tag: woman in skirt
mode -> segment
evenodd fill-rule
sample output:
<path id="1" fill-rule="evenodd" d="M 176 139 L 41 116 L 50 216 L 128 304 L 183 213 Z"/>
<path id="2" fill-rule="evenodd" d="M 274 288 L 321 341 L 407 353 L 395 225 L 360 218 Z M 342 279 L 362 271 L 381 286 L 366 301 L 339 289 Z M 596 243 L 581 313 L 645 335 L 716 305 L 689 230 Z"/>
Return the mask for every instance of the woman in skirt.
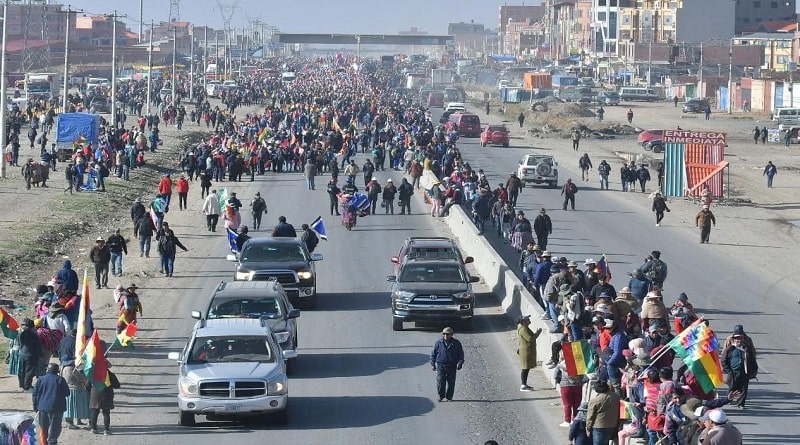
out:
<path id="1" fill-rule="evenodd" d="M 529 220 L 525 219 L 525 213 L 521 210 L 517 212 L 517 219 L 513 222 L 511 241 L 512 246 L 519 252 L 525 249 L 528 243 L 533 242 L 532 231 L 532 227 Z"/>
<path id="2" fill-rule="evenodd" d="M 67 424 L 67 429 L 78 429 L 78 425 L 85 425 L 81 419 L 91 420 L 91 413 L 89 407 L 89 392 L 86 387 L 86 378 L 81 370 L 76 370 L 74 360 L 73 363 L 62 367 L 61 376 L 67 381 L 70 391 L 69 395 L 66 400 L 66 409 L 64 413 L 64 418 Z"/>

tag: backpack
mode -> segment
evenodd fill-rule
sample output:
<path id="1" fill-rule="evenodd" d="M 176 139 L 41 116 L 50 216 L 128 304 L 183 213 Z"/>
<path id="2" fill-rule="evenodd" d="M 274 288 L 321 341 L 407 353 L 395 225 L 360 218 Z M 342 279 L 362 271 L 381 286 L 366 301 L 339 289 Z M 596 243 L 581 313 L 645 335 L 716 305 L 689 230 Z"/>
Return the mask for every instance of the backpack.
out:
<path id="1" fill-rule="evenodd" d="M 123 299 L 121 309 L 127 312 L 133 312 L 137 310 L 138 304 L 138 297 L 127 292 Z"/>
<path id="2" fill-rule="evenodd" d="M 266 206 L 264 201 L 263 198 L 257 198 L 253 203 L 253 212 L 258 213 L 263 212 Z"/>
<path id="3" fill-rule="evenodd" d="M 653 267 L 652 265 L 645 276 L 651 281 L 654 282 L 658 282 L 663 281 L 663 262 L 658 259 L 654 259 Z"/>

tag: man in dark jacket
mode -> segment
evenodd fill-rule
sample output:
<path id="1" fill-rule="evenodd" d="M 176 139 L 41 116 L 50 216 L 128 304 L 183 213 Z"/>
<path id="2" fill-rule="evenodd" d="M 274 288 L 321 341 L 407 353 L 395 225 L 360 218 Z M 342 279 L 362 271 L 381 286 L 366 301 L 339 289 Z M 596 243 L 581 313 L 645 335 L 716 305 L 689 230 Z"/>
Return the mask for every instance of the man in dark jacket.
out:
<path id="1" fill-rule="evenodd" d="M 167 222 L 163 222 L 162 227 L 157 233 L 156 238 L 158 251 L 160 255 L 161 264 L 161 273 L 164 273 L 168 278 L 173 276 L 174 263 L 177 249 L 179 246 L 184 252 L 188 250 L 179 240 L 172 230 Z"/>
<path id="2" fill-rule="evenodd" d="M 33 408 L 38 414 L 38 423 L 45 435 L 47 444 L 56 444 L 61 433 L 62 426 L 61 423 L 66 406 L 66 399 L 70 392 L 69 387 L 65 379 L 59 375 L 59 368 L 58 364 L 52 363 L 48 365 L 46 374 L 38 379 L 32 393 Z"/>
<path id="3" fill-rule="evenodd" d="M 338 186 L 336 178 L 332 178 L 328 183 L 327 188 L 327 192 L 329 197 L 330 205 L 330 213 L 333 217 L 334 213 L 338 216 L 340 215 L 338 208 L 338 195 L 341 191 Z"/>
<path id="4" fill-rule="evenodd" d="M 58 281 L 62 286 L 62 290 L 66 291 L 70 291 L 77 292 L 79 286 L 79 282 L 77 274 L 72 268 L 71 260 L 65 260 L 62 264 L 62 268 L 57 272 L 56 277 Z"/>
<path id="5" fill-rule="evenodd" d="M 286 222 L 286 216 L 279 216 L 279 223 L 274 227 L 271 237 L 291 237 L 293 238 L 297 236 L 295 228 L 290 224 Z"/>
<path id="6" fill-rule="evenodd" d="M 651 178 L 649 171 L 646 165 L 641 165 L 640 168 L 636 171 L 636 175 L 640 185 L 642 193 L 645 193 L 646 186 L 646 182 L 650 180 Z"/>
<path id="7" fill-rule="evenodd" d="M 566 211 L 568 204 L 571 204 L 571 208 L 574 212 L 575 208 L 575 195 L 577 194 L 578 190 L 577 186 L 573 183 L 571 179 L 568 179 L 564 185 L 562 189 L 561 195 L 564 196 L 563 206 L 563 210 Z"/>
<path id="8" fill-rule="evenodd" d="M 301 240 L 306 246 L 309 252 L 312 254 L 319 242 L 319 239 L 315 231 L 310 228 L 308 224 L 302 224 L 301 228 L 302 228 Z"/>
<path id="9" fill-rule="evenodd" d="M 491 209 L 490 202 L 492 195 L 488 189 L 485 189 L 475 197 L 472 203 L 472 209 L 474 220 L 479 232 L 478 235 L 483 235 L 486 220 L 490 218 Z"/>
<path id="10" fill-rule="evenodd" d="M 411 198 L 413 194 L 413 187 L 406 178 L 403 178 L 401 184 L 398 188 L 399 200 L 400 214 L 411 214 L 410 204 Z"/>
<path id="11" fill-rule="evenodd" d="M 104 238 L 98 237 L 95 244 L 90 251 L 89 257 L 95 268 L 95 277 L 97 289 L 104 287 L 107 288 L 109 263 L 111 258 L 111 253 L 109 248 L 106 244 Z"/>
<path id="12" fill-rule="evenodd" d="M 17 340 L 19 344 L 20 371 L 18 375 L 19 381 L 19 387 L 26 391 L 31 389 L 33 378 L 35 376 L 39 361 L 42 356 L 42 344 L 40 338 L 36 333 L 33 320 L 25 318 L 22 324 L 22 329 Z"/>
<path id="13" fill-rule="evenodd" d="M 548 237 L 552 232 L 552 223 L 550 217 L 546 213 L 546 209 L 542 208 L 539 215 L 535 219 L 533 228 L 537 238 L 537 244 L 543 250 L 547 248 Z"/>
<path id="14" fill-rule="evenodd" d="M 142 216 L 146 214 L 146 209 L 142 202 L 141 198 L 136 198 L 131 208 L 130 214 L 132 222 L 135 224 L 138 219 Z"/>
<path id="15" fill-rule="evenodd" d="M 516 173 L 511 173 L 510 176 L 505 185 L 506 190 L 508 194 L 508 198 L 512 205 L 512 206 L 516 207 L 519 194 L 522 186 L 522 182 L 516 175 Z"/>
<path id="16" fill-rule="evenodd" d="M 106 243 L 110 251 L 111 269 L 112 275 L 117 276 L 122 276 L 122 256 L 128 254 L 125 238 L 121 236 L 119 227 L 112 236 L 110 236 Z"/>
<path id="17" fill-rule="evenodd" d="M 437 390 L 439 397 L 438 401 L 442 403 L 445 399 L 448 401 L 452 401 L 454 393 L 454 389 L 456 378 L 456 372 L 462 368 L 464 361 L 464 352 L 461 344 L 458 340 L 453 338 L 453 329 L 449 327 L 445 327 L 442 332 L 443 337 L 437 340 L 433 347 L 430 358 L 430 362 L 433 370 L 437 372 L 436 383 L 437 381 Z"/>
<path id="18" fill-rule="evenodd" d="M 241 226 L 239 229 L 239 233 L 236 238 L 235 242 L 237 247 L 238 252 L 242 252 L 242 248 L 245 243 L 251 238 L 248 234 L 249 230 L 247 226 Z"/>
<path id="19" fill-rule="evenodd" d="M 140 257 L 144 256 L 149 258 L 149 254 L 152 238 L 156 230 L 152 220 L 148 215 L 144 215 L 136 221 L 135 226 L 134 235 L 138 238 L 140 251 Z"/>

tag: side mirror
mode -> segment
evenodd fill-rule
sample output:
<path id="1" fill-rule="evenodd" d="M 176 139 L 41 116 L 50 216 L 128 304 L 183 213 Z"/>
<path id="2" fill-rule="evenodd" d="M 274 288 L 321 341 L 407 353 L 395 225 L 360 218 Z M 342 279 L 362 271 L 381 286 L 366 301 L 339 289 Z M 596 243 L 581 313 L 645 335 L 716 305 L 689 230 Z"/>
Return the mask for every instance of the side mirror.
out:
<path id="1" fill-rule="evenodd" d="M 168 355 L 168 359 L 173 360 L 180 361 L 180 353 L 178 352 L 169 352 Z"/>
<path id="2" fill-rule="evenodd" d="M 287 317 L 289 319 L 297 318 L 299 317 L 301 312 L 300 311 L 299 309 L 293 309 L 288 312 Z"/>
<path id="3" fill-rule="evenodd" d="M 390 260 L 392 263 L 399 264 L 400 262 L 400 261 L 399 257 L 394 256 L 396 257 L 391 257 Z"/>
<path id="4" fill-rule="evenodd" d="M 387 281 L 392 282 L 396 282 L 397 280 L 397 276 L 393 275 L 389 276 L 387 276 Z"/>
<path id="5" fill-rule="evenodd" d="M 313 253 L 311 256 L 311 261 L 322 261 L 323 259 L 323 255 L 320 253 Z"/>
<path id="6" fill-rule="evenodd" d="M 201 320 L 202 318 L 201 312 L 194 310 L 196 311 L 191 311 L 191 318 L 198 320 Z"/>
<path id="7" fill-rule="evenodd" d="M 468 256 L 464 258 L 464 264 L 474 263 L 474 258 L 470 256 Z"/>
<path id="8" fill-rule="evenodd" d="M 296 350 L 285 350 L 281 353 L 283 354 L 283 359 L 286 360 L 293 359 L 298 357 L 298 354 Z"/>
<path id="9" fill-rule="evenodd" d="M 226 260 L 231 261 L 237 261 L 237 255 L 235 254 L 229 254 L 227 255 L 226 256 Z"/>
<path id="10" fill-rule="evenodd" d="M 475 283 L 480 282 L 480 277 L 478 276 L 470 276 L 470 283 Z"/>

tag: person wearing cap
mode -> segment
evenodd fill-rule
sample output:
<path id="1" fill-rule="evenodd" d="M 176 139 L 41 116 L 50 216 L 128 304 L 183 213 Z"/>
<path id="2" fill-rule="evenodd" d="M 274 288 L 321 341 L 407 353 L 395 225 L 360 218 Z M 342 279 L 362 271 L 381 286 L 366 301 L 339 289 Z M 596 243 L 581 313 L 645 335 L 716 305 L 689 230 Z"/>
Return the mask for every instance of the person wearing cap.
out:
<path id="1" fill-rule="evenodd" d="M 612 301 L 617 298 L 617 294 L 615 288 L 607 280 L 607 276 L 603 274 L 598 273 L 596 277 L 597 279 L 597 284 L 593 286 L 590 292 L 589 292 L 595 301 L 600 298 L 602 294 L 606 294 L 608 299 Z"/>
<path id="2" fill-rule="evenodd" d="M 715 226 L 716 222 L 714 215 L 709 208 L 709 205 L 705 204 L 695 217 L 696 227 L 699 227 L 701 230 L 701 244 L 705 243 L 709 243 L 709 239 L 712 226 Z"/>
<path id="3" fill-rule="evenodd" d="M 97 289 L 104 287 L 108 288 L 108 278 L 109 264 L 111 256 L 110 249 L 106 244 L 104 238 L 98 237 L 94 245 L 89 252 L 89 259 L 94 264 L 96 285 Z"/>
<path id="4" fill-rule="evenodd" d="M 530 329 L 531 320 L 529 314 L 520 318 L 518 325 L 518 334 L 519 348 L 518 353 L 520 357 L 521 365 L 521 382 L 520 391 L 525 392 L 533 391 L 533 388 L 527 384 L 530 369 L 535 368 L 537 363 L 537 356 L 536 341 L 542 331 L 541 327 L 535 332 Z"/>
<path id="5" fill-rule="evenodd" d="M 688 296 L 682 292 L 675 303 L 670 307 L 669 312 L 673 318 L 673 323 L 676 335 L 681 332 L 698 319 L 698 317 L 693 306 L 689 301 Z"/>
<path id="6" fill-rule="evenodd" d="M 656 291 L 652 291 L 647 294 L 643 303 L 640 315 L 643 331 L 648 332 L 650 326 L 657 323 L 668 326 L 669 311 L 664 304 L 661 296 Z"/>
<path id="7" fill-rule="evenodd" d="M 45 436 L 48 444 L 56 444 L 61 433 L 62 427 L 61 423 L 66 406 L 66 400 L 70 393 L 68 384 L 64 378 L 59 375 L 59 367 L 57 363 L 52 363 L 47 366 L 46 374 L 38 378 L 32 392 L 33 405 L 33 409 L 38 415 L 38 424 Z"/>
<path id="8" fill-rule="evenodd" d="M 375 215 L 378 207 L 378 199 L 382 192 L 382 188 L 379 183 L 377 178 L 373 178 L 365 184 L 365 189 L 370 205 L 370 214 Z"/>
<path id="9" fill-rule="evenodd" d="M 442 337 L 437 340 L 434 345 L 430 357 L 430 363 L 433 370 L 437 372 L 436 382 L 437 384 L 438 401 L 442 403 L 445 399 L 452 402 L 453 397 L 457 371 L 461 369 L 464 363 L 464 353 L 463 348 L 459 340 L 453 338 L 454 330 L 449 327 L 445 327 L 442 332 Z"/>
<path id="10" fill-rule="evenodd" d="M 393 179 L 387 179 L 382 191 L 381 197 L 382 201 L 381 207 L 385 208 L 385 214 L 394 214 L 394 200 L 397 193 L 397 187 L 393 183 Z"/>
<path id="11" fill-rule="evenodd" d="M 742 434 L 740 430 L 729 422 L 727 415 L 721 408 L 708 410 L 697 419 L 705 425 L 705 429 L 700 435 L 701 443 L 705 445 L 738 445 L 742 444 Z"/>
<path id="12" fill-rule="evenodd" d="M 268 213 L 267 204 L 265 200 L 261 196 L 260 192 L 256 192 L 254 197 L 249 204 L 249 206 L 251 209 L 251 213 L 253 222 L 253 226 L 254 230 L 258 230 L 261 225 L 262 216 Z"/>
<path id="13" fill-rule="evenodd" d="M 506 182 L 505 187 L 508 195 L 508 199 L 512 206 L 516 208 L 518 197 L 521 191 L 522 185 L 521 180 L 517 177 L 516 173 L 512 172 Z"/>
<path id="14" fill-rule="evenodd" d="M 249 230 L 247 226 L 240 226 L 238 232 L 238 234 L 236 238 L 235 243 L 237 247 L 237 252 L 242 252 L 242 248 L 245 243 L 251 238 L 248 234 Z"/>
<path id="15" fill-rule="evenodd" d="M 106 242 L 110 252 L 111 271 L 113 276 L 122 276 L 122 256 L 128 254 L 127 249 L 127 245 L 124 237 L 120 233 L 120 229 L 117 228 L 112 236 L 110 236 Z"/>
<path id="16" fill-rule="evenodd" d="M 184 252 L 188 250 L 180 241 L 167 222 L 163 222 L 162 227 L 158 232 L 156 236 L 157 243 L 157 247 L 160 257 L 160 273 L 164 273 L 168 278 L 173 276 L 174 265 L 177 247 L 180 247 Z"/>
<path id="17" fill-rule="evenodd" d="M 737 391 L 743 393 L 736 403 L 738 407 L 743 408 L 745 407 L 749 386 L 749 380 L 757 377 L 758 373 L 757 352 L 751 340 L 746 341 L 747 336 L 744 332 L 742 325 L 737 325 L 734 329 L 733 334 L 725 341 L 725 345 L 720 357 L 720 363 L 730 392 Z"/>
<path id="18" fill-rule="evenodd" d="M 575 208 L 575 196 L 578 192 L 578 188 L 572 181 L 570 177 L 562 188 L 561 195 L 564 196 L 564 202 L 563 200 L 562 210 L 566 211 L 568 204 L 571 204 L 571 208 L 574 212 Z"/>
<path id="19" fill-rule="evenodd" d="M 606 444 L 612 439 L 614 432 L 616 432 L 619 422 L 619 404 L 620 400 L 619 396 L 610 390 L 609 382 L 603 380 L 599 380 L 595 383 L 593 388 L 596 394 L 589 402 L 588 407 L 586 425 L 586 430 L 590 434 L 595 445 Z"/>
<path id="20" fill-rule="evenodd" d="M 552 222 L 544 207 L 542 208 L 534 221 L 533 228 L 536 235 L 538 245 L 543 249 L 547 249 L 548 238 L 552 233 Z"/>

